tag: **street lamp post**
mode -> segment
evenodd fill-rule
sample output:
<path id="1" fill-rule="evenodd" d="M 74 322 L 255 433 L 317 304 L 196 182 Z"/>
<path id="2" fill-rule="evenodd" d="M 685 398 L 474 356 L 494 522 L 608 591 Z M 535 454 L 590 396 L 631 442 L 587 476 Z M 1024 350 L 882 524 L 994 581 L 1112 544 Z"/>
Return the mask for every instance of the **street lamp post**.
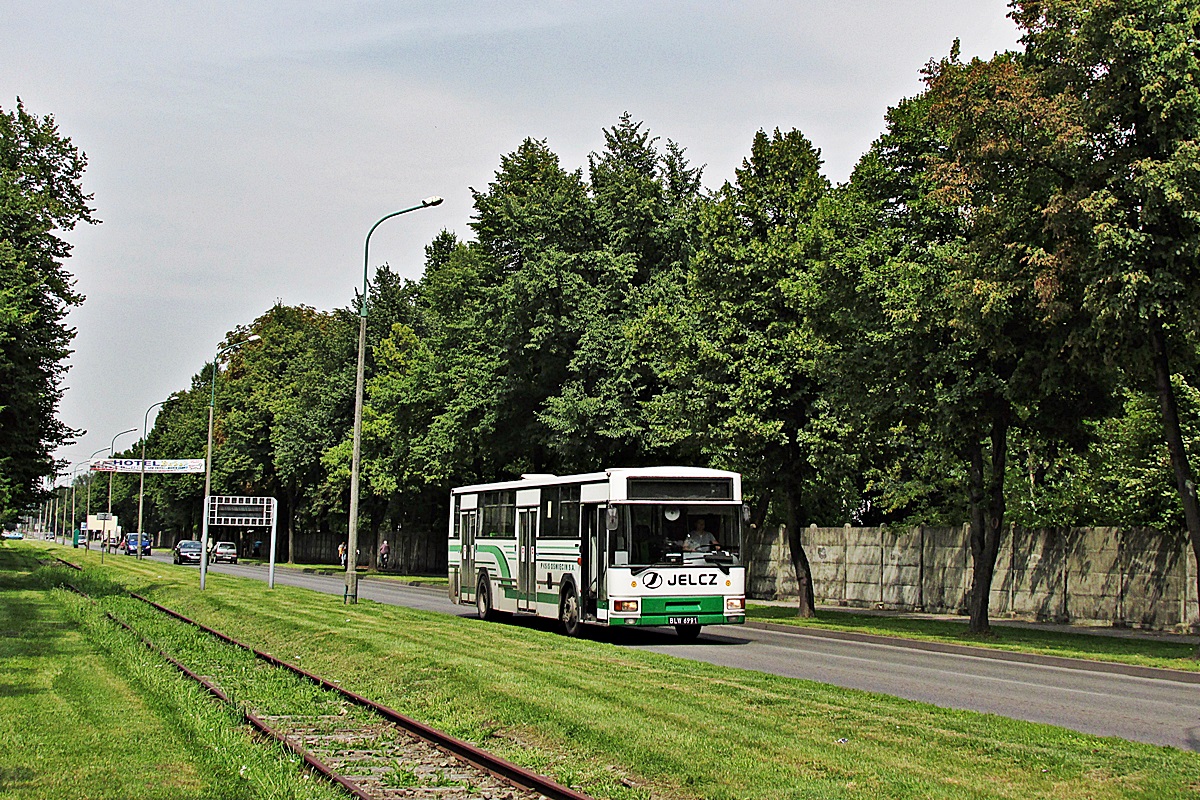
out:
<path id="1" fill-rule="evenodd" d="M 92 453 L 89 458 L 89 467 L 85 514 L 85 519 L 90 516 L 90 504 L 91 488 L 93 480 L 93 476 L 90 467 L 90 465 L 99 453 L 107 452 L 108 448 L 102 448 Z M 104 544 L 104 539 L 102 538 L 100 544 L 101 559 L 103 564 Z"/>
<path id="2" fill-rule="evenodd" d="M 107 513 L 110 518 L 106 521 L 111 521 L 112 509 L 112 501 L 113 479 L 115 472 L 115 467 L 109 474 L 108 501 Z M 109 447 L 110 455 L 115 453 L 115 440 L 121 436 L 131 433 L 136 433 L 136 428 L 121 431 L 113 437 Z"/>
<path id="3" fill-rule="evenodd" d="M 143 535 L 143 511 L 146 445 L 148 418 L 149 411 L 156 407 L 162 405 L 167 401 L 159 401 L 148 408 L 145 413 L 144 418 L 140 472 L 137 532 L 138 530 L 138 543 L 136 557 L 139 561 L 142 557 L 142 543 L 141 539 Z"/>
<path id="4" fill-rule="evenodd" d="M 62 538 L 62 542 L 64 546 L 66 538 L 67 496 L 66 487 L 61 487 L 59 506 L 59 528 Z"/>
<path id="5" fill-rule="evenodd" d="M 356 379 L 355 410 L 354 414 L 349 517 L 344 602 L 357 603 L 358 597 L 357 585 L 358 521 L 359 489 L 362 414 L 363 410 L 365 349 L 368 287 L 369 245 L 371 236 L 378 226 L 388 219 L 420 209 L 437 205 L 443 202 L 442 197 L 432 196 L 422 200 L 420 204 L 391 213 L 378 220 L 369 230 L 364 243 L 363 289 L 360 301 L 360 319 Z"/>
<path id="6" fill-rule="evenodd" d="M 238 342 L 219 347 L 213 363 L 213 370 L 211 378 L 210 401 L 208 420 L 204 501 L 202 511 L 202 548 L 200 566 L 200 589 L 205 590 L 208 560 L 209 516 L 209 508 L 211 493 L 211 470 L 213 429 L 215 398 L 215 388 L 221 357 L 247 343 L 261 341 L 261 336 L 254 334 Z"/>
<path id="7" fill-rule="evenodd" d="M 77 516 L 76 505 L 76 477 L 79 467 L 90 462 L 86 460 L 75 463 L 72 469 L 72 482 L 71 523 L 73 539 L 74 544 L 74 535 Z"/>

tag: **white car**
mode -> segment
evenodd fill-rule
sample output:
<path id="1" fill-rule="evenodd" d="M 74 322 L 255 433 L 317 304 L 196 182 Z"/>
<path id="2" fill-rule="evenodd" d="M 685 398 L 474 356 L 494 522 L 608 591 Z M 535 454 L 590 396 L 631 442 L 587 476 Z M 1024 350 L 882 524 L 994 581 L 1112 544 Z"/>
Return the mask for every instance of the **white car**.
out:
<path id="1" fill-rule="evenodd" d="M 238 560 L 237 548 L 235 544 L 231 542 L 217 542 L 213 547 L 211 551 L 211 562 L 218 563 L 222 561 L 233 564 L 237 564 Z"/>

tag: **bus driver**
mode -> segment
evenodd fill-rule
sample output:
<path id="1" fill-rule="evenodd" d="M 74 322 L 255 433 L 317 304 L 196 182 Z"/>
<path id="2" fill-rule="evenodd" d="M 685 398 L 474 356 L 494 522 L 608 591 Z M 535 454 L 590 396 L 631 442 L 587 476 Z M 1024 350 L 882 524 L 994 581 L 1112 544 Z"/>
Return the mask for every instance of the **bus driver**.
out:
<path id="1" fill-rule="evenodd" d="M 694 526 L 687 536 L 684 542 L 683 549 L 689 552 L 696 552 L 703 548 L 718 549 L 719 545 L 715 536 L 710 532 L 706 530 L 706 524 L 703 517 L 699 517 L 695 519 Z"/>

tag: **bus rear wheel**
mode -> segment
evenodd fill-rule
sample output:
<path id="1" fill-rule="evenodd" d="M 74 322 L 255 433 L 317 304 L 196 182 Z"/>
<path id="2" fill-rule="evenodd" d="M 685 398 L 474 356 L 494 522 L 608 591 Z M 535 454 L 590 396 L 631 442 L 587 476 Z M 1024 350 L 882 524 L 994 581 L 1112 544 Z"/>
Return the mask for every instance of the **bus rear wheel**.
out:
<path id="1" fill-rule="evenodd" d="M 566 634 L 571 637 L 576 637 L 580 634 L 582 626 L 578 596 L 573 586 L 568 586 L 563 592 L 560 604 L 560 618 Z"/>
<path id="2" fill-rule="evenodd" d="M 492 607 L 490 593 L 490 582 L 486 575 L 481 575 L 477 587 L 476 598 L 477 614 L 479 619 L 486 621 L 495 618 L 495 612 Z"/>
<path id="3" fill-rule="evenodd" d="M 701 625 L 695 624 L 684 624 L 675 626 L 676 631 L 679 638 L 685 641 L 694 641 L 698 636 L 701 629 Z"/>

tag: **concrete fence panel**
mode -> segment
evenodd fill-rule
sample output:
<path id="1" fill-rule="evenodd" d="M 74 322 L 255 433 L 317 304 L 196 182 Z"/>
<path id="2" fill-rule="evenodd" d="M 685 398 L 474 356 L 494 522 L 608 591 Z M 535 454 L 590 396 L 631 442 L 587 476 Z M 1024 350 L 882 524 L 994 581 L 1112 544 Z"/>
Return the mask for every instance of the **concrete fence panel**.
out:
<path id="1" fill-rule="evenodd" d="M 923 533 L 923 544 L 921 555 L 923 560 L 922 609 L 956 612 L 965 608 L 970 585 L 971 570 L 970 565 L 968 535 L 966 527 L 932 527 L 926 526 L 921 529 Z"/>
<path id="2" fill-rule="evenodd" d="M 1185 537 L 1141 529 L 1079 528 L 1028 530 L 1010 527 L 1002 534 L 990 599 L 991 613 L 1050 621 L 1073 621 L 1161 628 L 1200 624 L 1196 593 L 1196 560 Z M 814 592 L 818 603 L 964 614 L 973 576 L 967 527 L 917 527 L 906 529 L 836 527 L 821 528 L 813 526 L 800 532 L 812 569 Z M 776 528 L 757 532 L 747 539 L 748 593 L 758 599 L 795 599 L 797 591 L 786 530 Z"/>
<path id="3" fill-rule="evenodd" d="M 1067 555 L 1067 598 L 1065 618 L 1120 623 L 1119 603 L 1121 587 L 1121 535 L 1117 528 L 1093 528 L 1089 529 L 1069 529 L 1070 540 Z"/>

